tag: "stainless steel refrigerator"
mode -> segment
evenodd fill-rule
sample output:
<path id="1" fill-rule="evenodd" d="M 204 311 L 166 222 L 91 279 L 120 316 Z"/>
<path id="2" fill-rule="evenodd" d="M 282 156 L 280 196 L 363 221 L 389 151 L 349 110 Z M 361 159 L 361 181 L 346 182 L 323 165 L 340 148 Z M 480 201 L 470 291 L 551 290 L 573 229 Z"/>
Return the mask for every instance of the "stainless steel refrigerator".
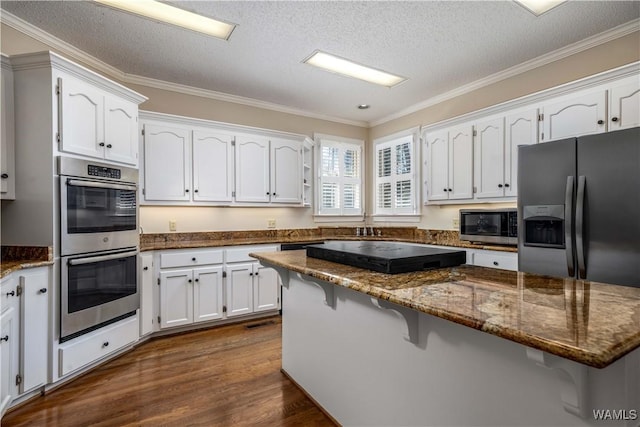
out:
<path id="1" fill-rule="evenodd" d="M 518 259 L 520 271 L 637 287 L 640 287 L 640 127 L 625 130 L 518 147 Z"/>

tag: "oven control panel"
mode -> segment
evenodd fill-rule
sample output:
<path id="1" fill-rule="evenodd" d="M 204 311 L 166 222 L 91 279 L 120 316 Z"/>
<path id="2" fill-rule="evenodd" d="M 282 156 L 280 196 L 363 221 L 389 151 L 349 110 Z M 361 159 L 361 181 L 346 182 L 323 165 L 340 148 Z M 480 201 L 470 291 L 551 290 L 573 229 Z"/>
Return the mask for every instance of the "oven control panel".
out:
<path id="1" fill-rule="evenodd" d="M 100 166 L 94 165 L 89 164 L 87 172 L 89 176 L 93 176 L 102 178 L 117 179 L 121 179 L 121 169 Z"/>

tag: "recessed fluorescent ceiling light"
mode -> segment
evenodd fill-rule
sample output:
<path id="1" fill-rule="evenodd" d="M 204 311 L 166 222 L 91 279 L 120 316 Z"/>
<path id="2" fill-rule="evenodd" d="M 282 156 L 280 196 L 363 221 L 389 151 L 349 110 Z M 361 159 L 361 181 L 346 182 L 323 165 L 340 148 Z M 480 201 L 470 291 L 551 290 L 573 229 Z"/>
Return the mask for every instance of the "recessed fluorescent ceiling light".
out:
<path id="1" fill-rule="evenodd" d="M 406 80 L 405 78 L 391 74 L 355 63 L 351 61 L 320 51 L 316 52 L 302 62 L 333 72 L 367 81 L 373 83 L 388 87 L 392 87 Z"/>
<path id="2" fill-rule="evenodd" d="M 524 7 L 535 15 L 538 16 L 565 2 L 567 0 L 515 0 L 516 2 Z"/>
<path id="3" fill-rule="evenodd" d="M 236 25 L 220 21 L 210 18 L 154 0 L 94 0 L 97 2 L 111 7 L 159 21 L 202 33 L 222 39 L 227 40 Z"/>

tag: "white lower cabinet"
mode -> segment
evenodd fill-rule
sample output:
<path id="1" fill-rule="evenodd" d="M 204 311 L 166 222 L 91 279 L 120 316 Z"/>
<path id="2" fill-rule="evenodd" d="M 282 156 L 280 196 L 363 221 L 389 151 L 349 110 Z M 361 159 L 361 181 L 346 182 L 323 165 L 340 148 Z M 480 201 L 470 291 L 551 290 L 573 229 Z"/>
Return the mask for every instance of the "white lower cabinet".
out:
<path id="1" fill-rule="evenodd" d="M 467 263 L 479 266 L 506 270 L 517 271 L 518 267 L 517 253 L 493 251 L 491 250 L 473 250 L 472 261 L 470 263 L 468 252 L 467 259 Z"/>
<path id="2" fill-rule="evenodd" d="M 6 277 L 0 286 L 1 303 L 0 328 L 0 415 L 4 412 L 15 398 L 46 384 L 48 376 L 48 336 L 50 281 L 49 267 L 20 270 Z"/>
<path id="3" fill-rule="evenodd" d="M 159 297 L 159 325 L 162 329 L 247 315 L 258 312 L 277 310 L 279 306 L 280 281 L 275 270 L 263 267 L 253 258 L 248 255 L 252 252 L 277 251 L 279 246 L 273 245 L 250 246 L 231 247 L 224 249 L 194 249 L 161 251 L 158 256 L 160 269 L 158 273 Z"/>
<path id="4" fill-rule="evenodd" d="M 101 359 L 137 341 L 139 332 L 138 316 L 134 316 L 122 320 L 113 324 L 60 345 L 58 349 L 59 374 L 61 377 Z"/>

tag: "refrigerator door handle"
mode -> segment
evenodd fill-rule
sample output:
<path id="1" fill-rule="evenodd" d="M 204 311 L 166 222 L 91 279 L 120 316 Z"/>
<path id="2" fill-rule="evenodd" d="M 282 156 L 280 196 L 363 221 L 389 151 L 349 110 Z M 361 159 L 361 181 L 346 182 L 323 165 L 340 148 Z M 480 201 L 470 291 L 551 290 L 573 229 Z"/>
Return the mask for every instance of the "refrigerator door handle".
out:
<path id="1" fill-rule="evenodd" d="M 576 250 L 578 269 L 578 279 L 586 279 L 586 268 L 584 252 L 584 241 L 583 237 L 584 219 L 584 201 L 586 185 L 586 176 L 578 176 L 578 183 L 576 201 L 575 230 L 576 236 Z"/>
<path id="2" fill-rule="evenodd" d="M 573 232 L 573 211 L 574 189 L 574 176 L 568 176 L 567 179 L 565 195 L 565 210 L 564 214 L 565 218 L 565 243 L 567 263 L 568 275 L 570 277 L 575 277 L 575 268 L 573 242 L 572 234 Z"/>

